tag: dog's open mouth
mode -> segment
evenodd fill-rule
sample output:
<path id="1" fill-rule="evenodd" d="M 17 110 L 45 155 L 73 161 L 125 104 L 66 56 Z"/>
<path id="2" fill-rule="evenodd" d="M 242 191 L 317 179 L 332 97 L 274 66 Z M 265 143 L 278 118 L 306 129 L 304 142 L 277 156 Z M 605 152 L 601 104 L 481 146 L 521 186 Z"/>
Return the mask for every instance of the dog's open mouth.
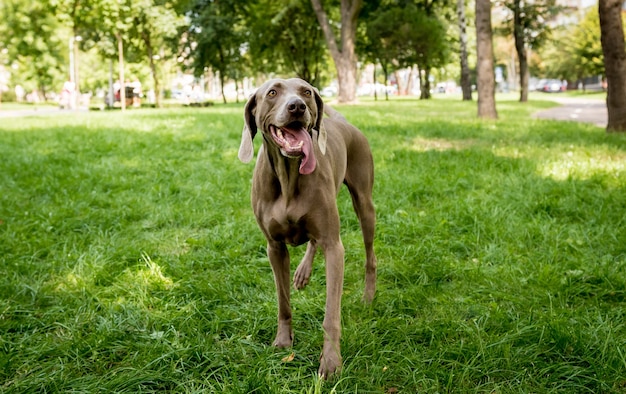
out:
<path id="1" fill-rule="evenodd" d="M 315 170 L 316 163 L 311 136 L 305 127 L 300 123 L 296 122 L 283 127 L 279 127 L 272 125 L 269 126 L 270 132 L 273 139 L 280 149 L 282 154 L 287 157 L 294 158 L 303 158 L 298 171 L 302 174 L 310 174 Z"/>

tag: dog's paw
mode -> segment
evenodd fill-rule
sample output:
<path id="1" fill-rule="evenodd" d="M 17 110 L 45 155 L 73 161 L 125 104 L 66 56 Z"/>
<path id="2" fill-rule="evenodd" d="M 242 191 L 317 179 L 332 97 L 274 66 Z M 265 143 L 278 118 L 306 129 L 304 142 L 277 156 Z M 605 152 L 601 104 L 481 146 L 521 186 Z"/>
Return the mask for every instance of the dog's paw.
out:
<path id="1" fill-rule="evenodd" d="M 300 290 L 304 288 L 309 283 L 312 271 L 312 264 L 307 261 L 302 261 L 298 266 L 294 274 L 293 283 L 295 289 Z"/>
<path id="2" fill-rule="evenodd" d="M 282 330 L 279 328 L 275 339 L 272 345 L 279 348 L 284 348 L 291 347 L 293 343 L 293 333 L 290 328 L 288 329 L 282 329 Z"/>
<path id="3" fill-rule="evenodd" d="M 374 298 L 375 294 L 375 288 L 373 287 L 366 287 L 363 294 L 362 301 L 366 304 L 371 304 Z"/>
<path id="4" fill-rule="evenodd" d="M 341 356 L 338 352 L 333 351 L 329 352 L 323 352 L 320 358 L 320 366 L 318 372 L 319 376 L 323 379 L 327 379 L 336 374 L 339 374 L 342 368 L 342 360 Z"/>

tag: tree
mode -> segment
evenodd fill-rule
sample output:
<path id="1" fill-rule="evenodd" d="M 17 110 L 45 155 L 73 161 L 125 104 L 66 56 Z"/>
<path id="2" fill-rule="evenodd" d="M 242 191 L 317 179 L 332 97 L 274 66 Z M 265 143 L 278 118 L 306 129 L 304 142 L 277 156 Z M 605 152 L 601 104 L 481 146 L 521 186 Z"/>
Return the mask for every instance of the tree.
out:
<path id="1" fill-rule="evenodd" d="M 229 78 L 236 78 L 241 74 L 241 70 L 244 66 L 243 49 L 245 42 L 245 37 L 243 26 L 242 13 L 236 6 L 238 2 L 234 0 L 215 1 L 207 0 L 196 0 L 190 12 L 191 18 L 191 25 L 189 29 L 188 51 L 192 61 L 192 67 L 196 75 L 202 75 L 206 68 L 211 68 L 219 74 L 224 104 L 227 100 L 224 91 L 225 82 Z"/>
<path id="2" fill-rule="evenodd" d="M 62 34 L 61 27 L 46 1 L 33 2 L 25 0 L 3 0 L 0 4 L 0 13 L 3 17 L 3 31 L 0 38 L 3 42 L 2 48 L 7 50 L 7 61 L 13 65 L 22 82 L 28 90 L 39 90 L 40 98 L 45 99 L 47 92 L 62 84 L 67 67 L 66 56 L 69 49 L 67 44 L 66 35 Z"/>
<path id="3" fill-rule="evenodd" d="M 529 48 L 537 49 L 544 44 L 551 31 L 549 25 L 545 22 L 559 10 L 555 5 L 555 0 L 537 0 L 533 1 L 513 0 L 507 0 L 503 4 L 512 11 L 512 17 L 509 21 L 508 26 L 502 30 L 513 34 L 519 65 L 520 89 L 520 102 L 527 102 L 528 98 L 528 82 L 529 78 L 528 59 L 528 54 Z"/>
<path id="4" fill-rule="evenodd" d="M 379 59 L 385 71 L 386 65 L 390 63 L 397 67 L 411 67 L 416 64 L 419 70 L 424 72 L 420 74 L 421 82 L 421 99 L 430 98 L 430 70 L 434 67 L 439 67 L 446 63 L 448 56 L 448 44 L 446 40 L 445 27 L 437 17 L 430 15 L 425 11 L 410 3 L 401 7 L 395 6 L 378 13 L 377 17 L 367 23 L 367 40 L 369 49 L 372 53 L 367 57 Z"/>
<path id="5" fill-rule="evenodd" d="M 374 13 L 379 17 L 367 18 L 365 22 L 365 30 L 363 35 L 357 48 L 358 53 L 364 60 L 374 64 L 380 64 L 384 78 L 384 85 L 386 86 L 388 82 L 388 76 L 394 66 L 394 62 L 398 66 L 398 47 L 388 37 L 393 36 L 394 27 L 384 20 L 380 13 Z M 376 67 L 374 67 L 374 76 L 373 80 L 376 84 Z M 385 99 L 388 100 L 388 93 L 385 89 Z M 377 101 L 377 90 L 374 89 L 375 97 Z"/>
<path id="6" fill-rule="evenodd" d="M 118 75 L 120 83 L 120 101 L 122 112 L 126 107 L 126 101 L 125 70 L 124 43 L 130 41 L 128 34 L 133 22 L 132 9 L 129 0 L 100 0 L 98 12 L 103 17 L 104 29 L 103 29 L 115 44 L 117 50 L 119 74 Z"/>
<path id="7" fill-rule="evenodd" d="M 556 78 L 580 82 L 584 91 L 586 89 L 585 82 L 587 77 L 605 75 L 604 58 L 602 48 L 599 16 L 597 7 L 590 7 L 580 22 L 553 31 L 551 39 L 542 47 L 540 52 L 533 52 L 540 58 L 540 62 L 533 62 L 531 71 L 533 74 L 547 78 Z"/>
<path id="8" fill-rule="evenodd" d="M 573 33 L 570 35 L 572 45 L 570 48 L 570 70 L 575 70 L 577 78 L 582 79 L 587 76 L 600 75 L 605 73 L 601 40 L 601 31 L 600 27 L 598 9 L 594 7 L 586 14 L 584 18 L 576 27 Z"/>
<path id="9" fill-rule="evenodd" d="M 338 42 L 336 36 L 327 14 L 320 0 L 311 0 L 316 16 L 324 34 L 325 39 L 336 68 L 339 88 L 338 95 L 339 102 L 345 103 L 354 101 L 356 97 L 357 75 L 357 60 L 355 50 L 356 41 L 357 19 L 363 0 L 341 0 L 341 10 L 340 39 Z"/>
<path id="10" fill-rule="evenodd" d="M 497 116 L 495 100 L 495 82 L 493 52 L 491 18 L 491 5 L 490 0 L 476 0 L 476 14 L 475 21 L 477 41 L 477 79 L 478 101 L 478 117 L 495 119 Z"/>
<path id="11" fill-rule="evenodd" d="M 182 17 L 178 15 L 171 4 L 167 2 L 163 4 L 161 1 L 149 0 L 142 0 L 133 3 L 133 23 L 130 32 L 139 41 L 135 44 L 145 53 L 151 71 L 157 107 L 161 107 L 161 89 L 159 79 L 159 74 L 157 68 L 157 60 L 164 57 L 158 54 L 165 51 L 165 42 L 178 34 L 178 28 L 184 24 Z"/>
<path id="12" fill-rule="evenodd" d="M 601 32 L 601 40 L 603 51 L 607 82 L 607 99 L 608 119 L 607 132 L 626 132 L 626 52 L 623 25 L 621 14 L 622 0 L 599 0 L 599 13 Z"/>
<path id="13" fill-rule="evenodd" d="M 459 28 L 459 52 L 461 71 L 461 80 L 462 96 L 463 100 L 472 100 L 472 96 L 470 76 L 470 71 L 468 63 L 468 57 L 467 44 L 468 40 L 467 36 L 466 27 L 467 23 L 465 13 L 465 0 L 457 0 L 457 20 Z"/>
<path id="14" fill-rule="evenodd" d="M 244 14 L 251 61 L 256 70 L 266 72 L 273 72 L 282 71 L 295 74 L 315 86 L 320 87 L 323 69 L 326 64 L 326 46 L 322 32 L 312 8 L 311 3 L 307 0 L 257 0 L 249 2 Z"/>

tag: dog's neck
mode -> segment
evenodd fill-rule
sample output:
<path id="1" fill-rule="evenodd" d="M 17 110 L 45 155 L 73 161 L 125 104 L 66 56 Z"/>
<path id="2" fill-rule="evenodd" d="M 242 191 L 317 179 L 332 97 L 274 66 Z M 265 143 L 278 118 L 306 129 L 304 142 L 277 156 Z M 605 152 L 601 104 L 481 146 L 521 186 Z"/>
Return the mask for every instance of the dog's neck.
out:
<path id="1" fill-rule="evenodd" d="M 298 195 L 298 191 L 300 184 L 301 177 L 306 176 L 299 173 L 300 159 L 285 157 L 275 145 L 269 142 L 264 139 L 263 143 L 264 145 L 263 150 L 267 157 L 273 172 L 280 188 L 279 195 L 286 199 L 286 203 L 290 199 Z"/>

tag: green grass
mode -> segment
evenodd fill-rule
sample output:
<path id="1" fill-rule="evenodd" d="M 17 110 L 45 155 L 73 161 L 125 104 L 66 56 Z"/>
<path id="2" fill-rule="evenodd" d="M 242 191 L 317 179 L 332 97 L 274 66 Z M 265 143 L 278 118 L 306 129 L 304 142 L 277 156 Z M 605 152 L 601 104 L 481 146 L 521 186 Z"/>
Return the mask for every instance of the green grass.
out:
<path id="1" fill-rule="evenodd" d="M 138 110 L 121 113 L 96 113 L 3 120 L 0 133 L 0 393 L 76 392 L 336 393 L 530 393 L 626 393 L 626 139 L 591 125 L 530 119 L 528 114 L 553 104 L 545 102 L 498 102 L 499 121 L 476 121 L 475 102 L 398 100 L 338 108 L 369 137 L 375 158 L 377 180 L 374 197 L 378 216 L 376 247 L 379 264 L 378 294 L 372 306 L 361 305 L 364 257 L 358 224 L 345 189 L 339 198 L 346 258 L 342 348 L 345 366 L 340 377 L 323 383 L 316 376 L 321 345 L 325 279 L 322 259 L 316 263 L 311 284 L 303 292 L 292 292 L 295 338 L 294 348 L 280 351 L 271 347 L 276 325 L 275 289 L 263 239 L 248 203 L 252 165 L 241 164 L 236 157 L 242 125 L 242 104 L 198 109 Z M 298 248 L 291 250 L 294 268 L 305 250 Z M 281 361 L 293 352 L 293 361 Z"/>

